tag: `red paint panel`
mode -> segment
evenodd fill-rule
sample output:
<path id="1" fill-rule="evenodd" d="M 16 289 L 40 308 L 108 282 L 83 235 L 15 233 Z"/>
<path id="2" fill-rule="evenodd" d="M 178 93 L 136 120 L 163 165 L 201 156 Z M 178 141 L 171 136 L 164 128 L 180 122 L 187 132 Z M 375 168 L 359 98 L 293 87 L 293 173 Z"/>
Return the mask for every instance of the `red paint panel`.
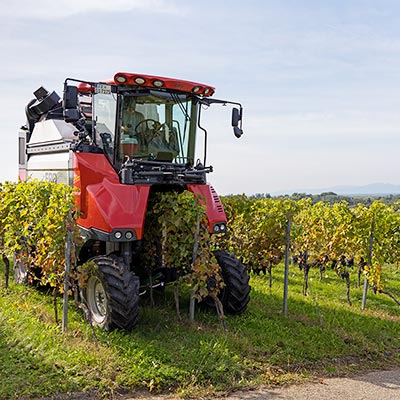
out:
<path id="1" fill-rule="evenodd" d="M 114 228 L 127 229 L 134 229 L 138 239 L 142 239 L 150 185 L 125 185 L 121 184 L 115 171 L 103 154 L 83 153 L 74 153 L 74 167 L 75 175 L 74 184 L 76 188 L 76 201 L 81 214 L 77 221 L 79 225 L 88 229 L 93 228 L 108 232 L 112 232 Z"/>
<path id="2" fill-rule="evenodd" d="M 217 193 L 213 187 L 209 184 L 200 185 L 192 184 L 187 185 L 189 191 L 195 194 L 197 194 L 204 198 L 205 203 L 206 207 L 206 212 L 209 223 L 210 232 L 215 223 L 220 222 L 225 222 L 227 221 L 223 205 Z"/>

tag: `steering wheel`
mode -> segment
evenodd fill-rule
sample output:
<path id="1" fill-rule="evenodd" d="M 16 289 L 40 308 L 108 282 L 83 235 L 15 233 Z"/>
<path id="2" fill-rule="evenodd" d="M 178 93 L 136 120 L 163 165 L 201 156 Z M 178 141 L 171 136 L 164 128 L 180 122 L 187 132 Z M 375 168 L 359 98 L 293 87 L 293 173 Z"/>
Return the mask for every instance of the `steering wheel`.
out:
<path id="1" fill-rule="evenodd" d="M 165 123 L 160 123 L 160 122 L 153 119 L 147 119 L 140 121 L 135 127 L 135 132 L 138 136 L 144 138 L 145 144 L 148 145 L 152 140 L 156 138 L 158 134 L 164 130 L 166 125 Z M 146 130 L 142 131 L 139 128 L 143 125 L 145 125 L 145 129 Z M 149 126 L 150 122 L 153 125 Z"/>
<path id="2" fill-rule="evenodd" d="M 153 130 L 155 125 L 156 127 L 158 123 L 159 122 L 153 119 L 145 119 L 141 121 L 135 126 L 135 131 L 137 134 L 141 133 L 139 129 L 144 123 L 145 125 L 146 132 L 148 130 Z M 154 124 L 151 126 L 149 126 L 149 122 L 150 123 Z"/>

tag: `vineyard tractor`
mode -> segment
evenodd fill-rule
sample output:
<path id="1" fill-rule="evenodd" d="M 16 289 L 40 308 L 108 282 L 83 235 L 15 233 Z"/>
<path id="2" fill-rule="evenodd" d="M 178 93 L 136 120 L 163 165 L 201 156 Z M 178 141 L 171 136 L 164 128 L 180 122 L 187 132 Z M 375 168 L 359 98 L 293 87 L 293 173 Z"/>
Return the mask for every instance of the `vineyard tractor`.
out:
<path id="1" fill-rule="evenodd" d="M 140 294 L 145 291 L 146 269 L 140 262 L 147 210 L 156 193 L 172 191 L 179 192 L 188 191 L 200 196 L 205 202 L 208 228 L 211 234 L 225 233 L 227 226 L 226 214 L 218 194 L 205 178 L 213 168 L 206 165 L 207 131 L 201 124 L 201 112 L 214 103 L 232 106 L 232 125 L 234 134 L 238 139 L 242 134 L 242 106 L 238 103 L 211 98 L 215 89 L 208 85 L 177 79 L 131 73 L 117 72 L 112 79 L 94 82 L 67 78 L 64 83 L 63 99 L 41 87 L 34 92 L 35 98 L 26 105 L 27 124 L 19 131 L 19 180 L 35 178 L 74 186 L 78 212 L 77 222 L 83 241 L 79 244 L 78 263 L 96 265 L 90 271 L 80 292 L 95 325 L 108 329 L 119 328 L 131 330 L 138 320 Z M 225 282 L 219 297 L 226 313 L 239 314 L 245 310 L 249 301 L 249 278 L 245 267 L 239 259 L 224 250 L 217 250 L 214 254 Z M 171 275 L 161 263 L 155 271 L 152 285 L 165 285 Z M 196 148 L 201 148 L 201 157 L 197 159 Z"/>

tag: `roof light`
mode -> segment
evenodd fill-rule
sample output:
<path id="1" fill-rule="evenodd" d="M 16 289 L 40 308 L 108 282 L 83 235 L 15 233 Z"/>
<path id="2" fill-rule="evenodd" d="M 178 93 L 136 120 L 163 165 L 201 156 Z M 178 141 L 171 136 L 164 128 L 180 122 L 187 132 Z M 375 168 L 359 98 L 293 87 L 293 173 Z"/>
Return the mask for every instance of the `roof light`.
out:
<path id="1" fill-rule="evenodd" d="M 198 93 L 199 92 L 201 88 L 199 86 L 195 86 L 194 88 L 193 86 L 192 92 L 194 93 Z"/>
<path id="2" fill-rule="evenodd" d="M 159 87 L 159 88 L 164 86 L 164 82 L 160 80 L 155 80 L 154 79 L 153 84 L 155 87 Z"/>
<path id="3" fill-rule="evenodd" d="M 204 91 L 204 95 L 206 95 L 210 92 L 210 88 L 206 88 Z"/>
<path id="4" fill-rule="evenodd" d="M 115 77 L 115 81 L 117 81 L 119 83 L 125 83 L 127 82 L 127 78 L 123 75 L 118 75 Z"/>
<path id="5" fill-rule="evenodd" d="M 136 77 L 134 80 L 135 83 L 139 85 L 142 85 L 146 83 L 146 80 L 144 78 L 140 77 Z"/>

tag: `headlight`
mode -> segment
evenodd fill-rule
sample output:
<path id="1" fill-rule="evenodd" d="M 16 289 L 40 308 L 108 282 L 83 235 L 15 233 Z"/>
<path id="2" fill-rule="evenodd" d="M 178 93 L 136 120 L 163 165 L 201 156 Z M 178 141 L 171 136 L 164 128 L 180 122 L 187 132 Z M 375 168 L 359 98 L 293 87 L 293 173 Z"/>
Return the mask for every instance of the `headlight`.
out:
<path id="1" fill-rule="evenodd" d="M 130 231 L 129 231 L 125 233 L 125 237 L 127 240 L 131 240 L 133 237 L 133 233 Z"/>
<path id="2" fill-rule="evenodd" d="M 113 241 L 123 242 L 124 241 L 131 241 L 136 240 L 136 232 L 132 229 L 117 228 L 112 232 L 110 240 Z"/>
<path id="3" fill-rule="evenodd" d="M 213 227 L 213 233 L 216 234 L 221 233 L 225 233 L 226 231 L 226 224 L 223 222 L 219 222 L 221 223 L 215 223 Z"/>

